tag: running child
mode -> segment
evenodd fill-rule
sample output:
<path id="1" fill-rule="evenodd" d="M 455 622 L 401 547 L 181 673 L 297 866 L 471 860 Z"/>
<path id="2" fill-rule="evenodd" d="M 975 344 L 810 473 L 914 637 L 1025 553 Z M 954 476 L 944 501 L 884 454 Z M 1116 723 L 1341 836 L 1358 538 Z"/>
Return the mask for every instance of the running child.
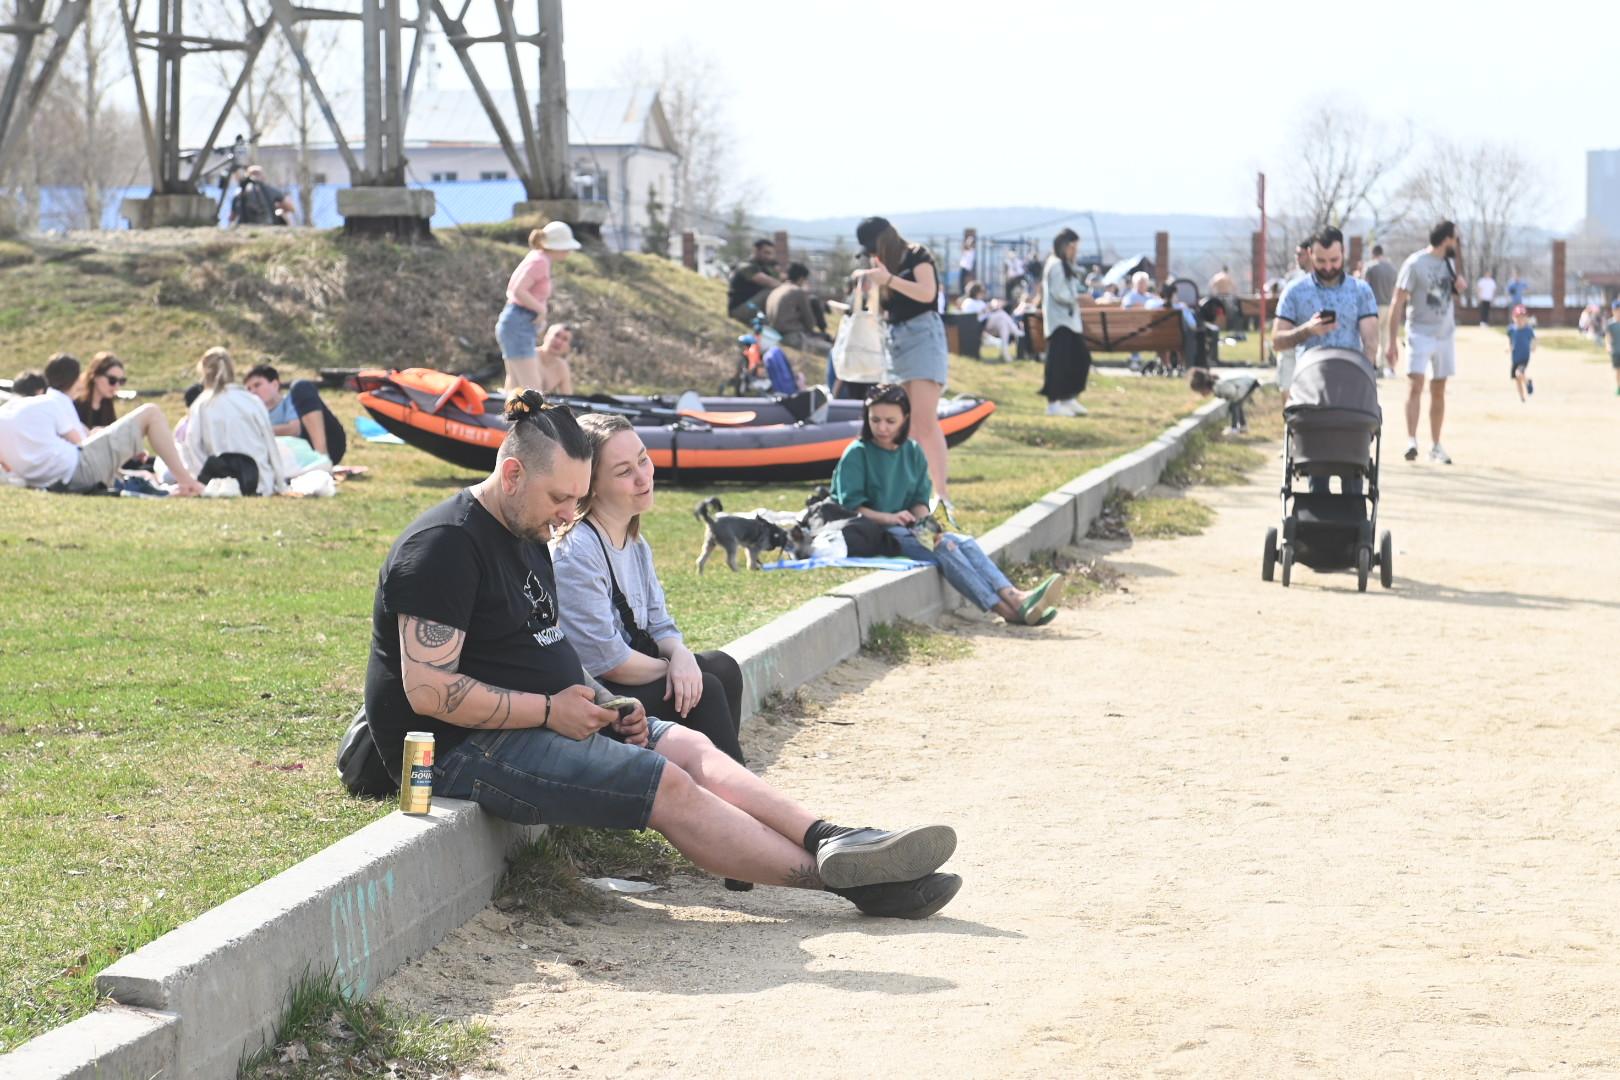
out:
<path id="1" fill-rule="evenodd" d="M 1533 382 L 1527 378 L 1527 369 L 1535 344 L 1536 332 L 1530 324 L 1527 309 L 1522 305 L 1516 305 L 1511 312 L 1512 324 L 1506 331 L 1509 343 L 1511 377 L 1515 382 L 1521 402 L 1527 401 L 1527 394 L 1534 394 Z"/>

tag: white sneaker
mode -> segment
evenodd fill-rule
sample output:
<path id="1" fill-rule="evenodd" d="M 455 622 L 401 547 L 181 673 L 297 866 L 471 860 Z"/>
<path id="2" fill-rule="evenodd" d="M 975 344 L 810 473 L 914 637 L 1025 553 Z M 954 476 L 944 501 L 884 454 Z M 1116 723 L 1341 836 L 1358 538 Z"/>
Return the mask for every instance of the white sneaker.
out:
<path id="1" fill-rule="evenodd" d="M 1452 464 L 1452 460 L 1440 444 L 1436 443 L 1431 450 L 1429 456 L 1431 462 L 1448 465 Z"/>
<path id="2" fill-rule="evenodd" d="M 1222 433 L 1227 437 L 1235 437 L 1241 434 L 1241 430 L 1235 426 L 1230 426 Z"/>
<path id="3" fill-rule="evenodd" d="M 1076 415 L 1071 410 L 1069 401 L 1050 401 L 1045 412 L 1047 416 L 1068 417 Z"/>
<path id="4" fill-rule="evenodd" d="M 1069 404 L 1071 410 L 1071 415 L 1076 416 L 1084 416 L 1088 414 L 1088 410 L 1075 399 L 1070 399 Z"/>

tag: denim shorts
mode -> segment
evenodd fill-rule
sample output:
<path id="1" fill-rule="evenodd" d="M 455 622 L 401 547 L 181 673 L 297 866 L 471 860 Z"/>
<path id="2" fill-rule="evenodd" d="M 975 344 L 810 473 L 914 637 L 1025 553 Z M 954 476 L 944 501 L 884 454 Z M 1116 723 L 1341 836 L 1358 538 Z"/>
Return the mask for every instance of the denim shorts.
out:
<path id="1" fill-rule="evenodd" d="M 445 797 L 472 800 L 493 816 L 524 825 L 574 825 L 621 829 L 646 828 L 666 759 L 651 749 L 673 726 L 670 722 L 648 718 L 648 748 L 637 747 L 601 733 L 579 741 L 542 728 L 475 733 L 446 754 L 434 765 L 434 793 Z"/>
<path id="2" fill-rule="evenodd" d="M 947 385 L 948 352 L 943 320 L 937 313 L 929 312 L 888 327 L 889 360 L 893 381 L 902 383 L 914 380 L 931 380 L 943 387 Z"/>
<path id="3" fill-rule="evenodd" d="M 538 342 L 537 331 L 538 314 L 519 305 L 508 303 L 503 309 L 497 321 L 496 334 L 503 358 L 528 359 L 536 354 Z"/>

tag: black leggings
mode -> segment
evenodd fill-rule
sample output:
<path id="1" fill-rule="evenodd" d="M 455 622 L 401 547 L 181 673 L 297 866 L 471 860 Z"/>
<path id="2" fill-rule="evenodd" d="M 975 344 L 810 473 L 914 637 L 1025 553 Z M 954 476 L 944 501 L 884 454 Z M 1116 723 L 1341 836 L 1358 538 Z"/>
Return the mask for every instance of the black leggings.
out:
<path id="1" fill-rule="evenodd" d="M 664 699 L 667 679 L 637 686 L 602 680 L 604 686 L 614 693 L 637 698 L 644 706 L 648 716 L 668 720 L 700 732 L 726 754 L 740 763 L 745 763 L 739 740 L 743 685 L 742 673 L 736 661 L 725 652 L 714 651 L 694 654 L 703 676 L 703 691 L 699 701 L 684 718 L 675 713 L 672 702 Z"/>

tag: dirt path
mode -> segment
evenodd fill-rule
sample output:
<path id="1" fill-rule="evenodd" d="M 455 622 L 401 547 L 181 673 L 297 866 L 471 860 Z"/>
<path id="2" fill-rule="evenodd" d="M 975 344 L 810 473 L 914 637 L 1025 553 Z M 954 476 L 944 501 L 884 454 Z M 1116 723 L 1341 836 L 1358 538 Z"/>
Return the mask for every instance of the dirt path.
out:
<path id="1" fill-rule="evenodd" d="M 1535 361 L 1538 392 L 1528 406 L 1513 400 L 1497 339 L 1467 330 L 1446 441 L 1456 466 L 1403 463 L 1399 386 L 1384 387 L 1391 434 L 1383 519 L 1397 540 L 1396 590 L 1356 595 L 1352 576 L 1299 572 L 1290 591 L 1258 580 L 1262 535 L 1275 518 L 1277 470 L 1268 465 L 1250 486 L 1202 491 L 1219 516 L 1201 538 L 1137 544 L 1111 558 L 1134 576 L 1128 587 L 1033 633 L 963 622 L 975 652 L 949 664 L 886 670 L 864 659 L 839 670 L 819 715 L 753 736 L 776 755 L 767 775 L 811 804 L 879 823 L 942 819 L 958 826 L 964 891 L 941 916 L 920 924 L 858 921 L 830 898 L 768 890 L 737 896 L 701 880 L 623 904 L 607 921 L 543 928 L 488 911 L 382 990 L 428 1012 L 490 1018 L 506 1076 L 1488 1076 L 1620 1076 L 1620 838 L 1620 682 L 1612 658 L 1620 622 L 1620 406 L 1606 365 L 1547 349 Z"/>

